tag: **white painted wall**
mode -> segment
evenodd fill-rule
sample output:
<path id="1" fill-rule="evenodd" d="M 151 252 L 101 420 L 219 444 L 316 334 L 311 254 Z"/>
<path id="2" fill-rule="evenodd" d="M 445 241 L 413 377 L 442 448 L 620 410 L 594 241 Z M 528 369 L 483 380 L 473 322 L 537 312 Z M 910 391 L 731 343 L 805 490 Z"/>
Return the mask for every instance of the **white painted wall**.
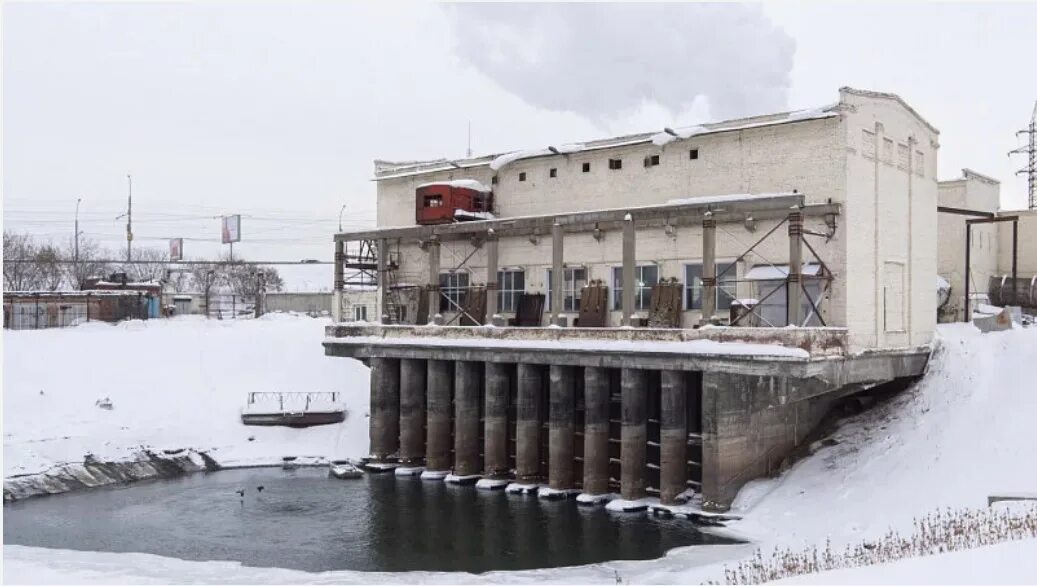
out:
<path id="1" fill-rule="evenodd" d="M 959 321 L 963 317 L 965 293 L 965 280 L 966 216 L 942 213 L 938 217 L 938 273 L 951 284 L 951 294 L 948 303 L 943 309 L 942 318 L 946 321 Z M 962 169 L 962 178 L 939 182 L 939 205 L 988 212 L 998 212 L 1001 186 L 997 181 L 967 169 Z M 1000 228 L 995 224 L 973 225 L 970 260 L 971 268 L 970 288 L 972 292 L 986 294 L 988 290 L 989 277 L 997 273 L 999 253 L 998 233 Z"/>
<path id="2" fill-rule="evenodd" d="M 720 194 L 800 191 L 809 203 L 838 202 L 845 206 L 834 238 L 807 237 L 837 276 L 824 304 L 828 324 L 849 326 L 854 348 L 903 346 L 929 343 L 935 324 L 936 222 L 938 133 L 895 97 L 845 90 L 840 92 L 840 116 L 697 136 L 660 147 L 642 144 L 518 161 L 499 170 L 494 190 L 498 217 L 541 214 L 663 203 L 672 199 Z M 424 182 L 469 178 L 490 184 L 494 173 L 486 166 L 378 181 L 378 226 L 412 225 L 415 221 L 414 188 Z M 663 277 L 683 277 L 683 264 L 701 259 L 701 228 L 691 225 L 668 235 L 660 228 L 638 233 L 637 254 L 640 262 L 658 262 Z M 565 244 L 566 263 L 588 267 L 590 279 L 610 279 L 609 267 L 621 263 L 621 233 L 608 231 L 599 243 L 588 234 L 568 235 Z M 525 268 L 527 291 L 544 291 L 551 254 L 550 236 L 545 234 L 536 245 L 524 237 L 501 240 L 499 266 Z M 754 234 L 739 223 L 718 227 L 717 259 L 733 260 L 774 223 L 760 222 Z M 738 269 L 741 277 L 753 264 L 788 263 L 787 230 L 781 229 Z M 427 281 L 426 256 L 413 242 L 403 242 L 399 281 L 423 283 Z M 470 242 L 443 243 L 441 264 L 444 270 L 456 266 L 472 251 Z M 472 283 L 486 282 L 484 251 L 478 251 L 465 263 L 473 272 Z M 645 168 L 644 157 L 658 153 L 661 165 Z M 623 159 L 623 169 L 609 170 L 609 158 Z M 824 223 L 814 218 L 807 227 L 824 233 Z M 697 321 L 699 312 L 685 312 L 685 326 Z M 739 296 L 754 296 L 751 285 L 740 285 Z M 699 150 L 696 161 L 688 156 L 692 148 Z M 584 161 L 592 165 L 589 173 L 581 172 Z M 909 154 L 898 158 L 898 144 Z M 888 138 L 893 148 L 883 150 Z"/>

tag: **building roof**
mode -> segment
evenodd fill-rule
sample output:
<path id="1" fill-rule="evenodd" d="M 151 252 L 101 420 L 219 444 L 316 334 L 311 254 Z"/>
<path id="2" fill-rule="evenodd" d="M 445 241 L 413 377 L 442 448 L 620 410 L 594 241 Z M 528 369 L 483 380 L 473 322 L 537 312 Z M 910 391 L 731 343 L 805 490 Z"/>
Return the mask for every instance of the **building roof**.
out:
<path id="1" fill-rule="evenodd" d="M 661 131 L 626 135 L 583 142 L 552 145 L 545 148 L 499 153 L 453 160 L 447 159 L 395 162 L 375 160 L 375 181 L 419 175 L 449 170 L 487 167 L 495 171 L 517 160 L 571 154 L 625 146 L 652 143 L 660 147 L 679 139 L 689 139 L 696 136 L 835 117 L 839 116 L 839 103 L 819 107 L 737 119 L 679 128 L 665 128 Z"/>

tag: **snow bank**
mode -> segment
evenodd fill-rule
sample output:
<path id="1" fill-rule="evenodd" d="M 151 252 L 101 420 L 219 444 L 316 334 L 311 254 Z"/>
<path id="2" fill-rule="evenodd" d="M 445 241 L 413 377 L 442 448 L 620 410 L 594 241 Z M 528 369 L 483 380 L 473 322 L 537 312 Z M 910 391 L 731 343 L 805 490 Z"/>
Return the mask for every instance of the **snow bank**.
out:
<path id="1" fill-rule="evenodd" d="M 284 456 L 359 457 L 367 453 L 368 370 L 357 361 L 325 357 L 320 344 L 330 320 L 274 313 L 257 320 L 209 320 L 196 316 L 115 324 L 91 323 L 72 328 L 4 332 L 4 477 L 39 473 L 71 463 L 83 463 L 88 453 L 95 461 L 136 461 L 146 449 L 156 453 L 188 449 L 208 454 L 222 466 L 277 464 Z M 339 391 L 348 412 L 344 423 L 303 429 L 244 426 L 239 416 L 251 391 Z M 113 409 L 99 409 L 94 402 L 109 396 Z"/>
<path id="2" fill-rule="evenodd" d="M 424 183 L 417 186 L 417 189 L 432 186 L 444 186 L 457 187 L 471 189 L 482 192 L 490 192 L 491 190 L 488 186 L 474 179 L 457 179 L 459 180 L 441 181 Z"/>

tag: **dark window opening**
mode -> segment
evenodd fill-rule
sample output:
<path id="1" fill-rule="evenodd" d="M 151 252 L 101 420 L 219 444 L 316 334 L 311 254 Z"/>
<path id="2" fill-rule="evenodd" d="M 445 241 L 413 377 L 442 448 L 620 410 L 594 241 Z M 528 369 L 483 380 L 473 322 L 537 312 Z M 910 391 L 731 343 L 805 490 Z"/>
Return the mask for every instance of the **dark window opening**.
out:
<path id="1" fill-rule="evenodd" d="M 557 169 L 552 167 L 549 171 L 549 177 L 552 178 L 556 178 L 557 176 Z"/>
<path id="2" fill-rule="evenodd" d="M 609 159 L 609 170 L 617 170 L 622 168 L 622 159 Z"/>
<path id="3" fill-rule="evenodd" d="M 659 155 L 651 155 L 644 158 L 644 165 L 647 169 L 647 167 L 658 166 L 660 163 L 660 159 Z"/>
<path id="4" fill-rule="evenodd" d="M 495 185 L 498 184 L 498 176 L 494 175 L 491 179 L 491 184 Z"/>
<path id="5" fill-rule="evenodd" d="M 586 162 L 582 164 L 582 172 L 586 173 L 590 171 L 592 165 L 588 162 Z"/>
<path id="6" fill-rule="evenodd" d="M 697 160 L 699 156 L 699 154 L 698 149 L 690 149 L 689 152 L 689 159 L 693 160 Z"/>
<path id="7" fill-rule="evenodd" d="M 522 182 L 526 181 L 526 172 L 520 172 L 519 175 L 519 181 Z"/>
<path id="8" fill-rule="evenodd" d="M 441 195 L 433 195 L 429 196 L 425 196 L 424 201 L 424 207 L 428 208 L 432 208 L 441 207 L 443 204 L 443 200 Z"/>

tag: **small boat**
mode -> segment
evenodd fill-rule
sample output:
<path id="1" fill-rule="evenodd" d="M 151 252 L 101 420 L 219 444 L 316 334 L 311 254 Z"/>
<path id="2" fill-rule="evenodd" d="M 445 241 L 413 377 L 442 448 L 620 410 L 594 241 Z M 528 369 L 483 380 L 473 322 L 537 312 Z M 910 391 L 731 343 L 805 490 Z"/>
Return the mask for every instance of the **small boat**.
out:
<path id="1" fill-rule="evenodd" d="M 349 460 L 332 460 L 329 465 L 329 476 L 341 479 L 356 479 L 362 477 L 363 471 L 357 466 Z"/>

